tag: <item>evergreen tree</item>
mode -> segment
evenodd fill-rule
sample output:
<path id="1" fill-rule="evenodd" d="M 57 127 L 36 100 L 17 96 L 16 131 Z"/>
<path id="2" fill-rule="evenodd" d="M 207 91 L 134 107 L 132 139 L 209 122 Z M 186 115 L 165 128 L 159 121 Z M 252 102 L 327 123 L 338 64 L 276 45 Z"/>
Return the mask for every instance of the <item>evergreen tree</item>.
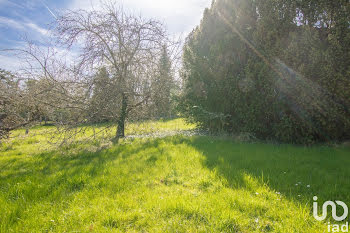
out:
<path id="1" fill-rule="evenodd" d="M 90 119 L 95 122 L 99 122 L 112 121 L 113 119 L 113 112 L 118 108 L 116 99 L 118 98 L 118 89 L 113 86 L 113 83 L 109 76 L 109 74 L 106 68 L 102 67 L 98 71 L 93 80 L 92 94 L 89 105 L 89 111 Z"/>
<path id="2" fill-rule="evenodd" d="M 153 105 L 154 117 L 161 117 L 170 118 L 172 111 L 172 106 L 171 102 L 172 98 L 172 94 L 171 92 L 174 86 L 174 81 L 173 77 L 171 64 L 171 60 L 168 54 L 167 47 L 163 45 L 162 53 L 159 61 L 158 68 L 158 72 L 153 81 L 152 96 L 153 101 Z"/>
<path id="3" fill-rule="evenodd" d="M 249 132 L 262 139 L 272 139 L 285 142 L 302 143 L 310 143 L 316 141 L 341 140 L 350 139 L 350 92 L 350 49 L 350 28 L 349 23 L 350 9 L 347 1 L 326 1 L 302 0 L 297 2 L 286 0 L 217 0 L 205 12 L 200 25 L 188 36 L 183 54 L 184 66 L 183 76 L 185 87 L 180 106 L 184 115 L 212 131 L 224 130 L 231 133 Z"/>

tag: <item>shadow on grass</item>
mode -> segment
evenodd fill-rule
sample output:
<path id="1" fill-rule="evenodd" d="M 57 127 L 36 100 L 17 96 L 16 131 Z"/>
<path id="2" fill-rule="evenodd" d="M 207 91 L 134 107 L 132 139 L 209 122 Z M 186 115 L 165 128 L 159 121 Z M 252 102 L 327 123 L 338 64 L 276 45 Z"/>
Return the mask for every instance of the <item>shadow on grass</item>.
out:
<path id="1" fill-rule="evenodd" d="M 318 196 L 320 204 L 327 200 L 341 200 L 350 205 L 350 172 L 349 168 L 350 162 L 350 150 L 347 148 L 335 148 L 323 146 L 307 147 L 301 147 L 289 145 L 279 145 L 252 143 L 236 143 L 228 140 L 206 137 L 197 137 L 187 142 L 203 154 L 205 158 L 203 165 L 211 169 L 217 170 L 219 175 L 226 179 L 230 187 L 236 188 L 251 189 L 252 193 L 256 187 L 249 181 L 249 177 L 258 182 L 258 186 L 267 186 L 271 191 L 280 193 L 289 199 L 304 205 L 312 206 L 313 196 Z"/>
<path id="2" fill-rule="evenodd" d="M 46 198 L 53 199 L 53 198 L 62 199 L 69 197 L 76 191 L 81 191 L 89 186 L 95 178 L 100 178 L 109 171 L 104 168 L 108 167 L 107 164 L 117 160 L 121 156 L 125 159 L 146 149 L 156 147 L 159 141 L 152 141 L 147 143 L 125 144 L 117 145 L 110 148 L 101 150 L 96 152 L 91 152 L 86 150 L 73 154 L 64 153 L 65 151 L 70 152 L 74 145 L 67 148 L 43 153 L 27 157 L 17 158 L 19 157 L 9 159 L 1 164 L 0 183 L 0 187 L 2 192 L 7 194 L 10 200 L 15 201 L 24 197 L 28 201 L 33 201 L 42 200 Z M 51 194 L 56 191 L 55 195 Z"/>
<path id="3" fill-rule="evenodd" d="M 95 177 L 101 175 L 106 164 L 116 159 L 121 155 L 125 158 L 148 148 L 157 147 L 158 142 L 163 141 L 175 144 L 185 143 L 201 152 L 205 158 L 203 165 L 211 169 L 216 169 L 227 181 L 232 188 L 242 188 L 249 189 L 251 185 L 247 180 L 247 175 L 255 179 L 261 186 L 266 185 L 276 192 L 280 192 L 287 197 L 305 203 L 312 203 L 312 197 L 317 195 L 320 201 L 339 199 L 350 204 L 350 171 L 348 167 L 350 163 L 349 149 L 343 148 L 334 148 L 322 146 L 314 147 L 299 147 L 288 145 L 280 145 L 245 143 L 236 143 L 229 140 L 225 140 L 212 137 L 186 137 L 176 136 L 168 138 L 147 140 L 147 144 L 140 142 L 117 145 L 111 148 L 95 152 L 84 151 L 71 155 L 61 155 L 61 151 L 53 151 L 36 155 L 27 159 L 12 158 L 1 164 L 0 184 L 4 185 L 34 177 L 44 177 L 49 178 L 55 175 L 56 181 L 52 180 L 49 182 L 58 182 L 54 186 L 71 178 L 85 175 L 87 178 L 86 183 Z M 67 148 L 67 152 L 73 148 Z"/>

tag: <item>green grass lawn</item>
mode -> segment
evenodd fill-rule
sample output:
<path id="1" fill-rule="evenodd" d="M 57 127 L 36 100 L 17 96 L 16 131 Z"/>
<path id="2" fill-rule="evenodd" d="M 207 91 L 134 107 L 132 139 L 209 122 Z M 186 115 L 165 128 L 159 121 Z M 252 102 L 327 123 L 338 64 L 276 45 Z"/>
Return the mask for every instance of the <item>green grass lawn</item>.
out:
<path id="1" fill-rule="evenodd" d="M 175 136 L 160 138 L 128 139 L 116 144 L 102 143 L 97 139 L 89 143 L 83 142 L 58 147 L 50 144 L 47 140 L 50 128 L 38 127 L 31 130 L 28 136 L 23 136 L 23 130 L 14 132 L 15 138 L 0 147 L 0 232 L 248 232 L 327 232 L 326 224 L 318 222 L 312 217 L 312 197 L 317 195 L 320 201 L 339 199 L 350 205 L 350 149 L 343 147 L 327 147 L 323 146 L 307 147 L 253 143 L 238 143 L 228 139 L 200 136 Z M 177 122 L 164 123 L 150 122 L 152 130 L 166 131 L 170 130 L 191 129 L 195 126 L 187 125 L 181 120 Z M 135 132 L 138 125 L 129 125 L 128 134 Z"/>

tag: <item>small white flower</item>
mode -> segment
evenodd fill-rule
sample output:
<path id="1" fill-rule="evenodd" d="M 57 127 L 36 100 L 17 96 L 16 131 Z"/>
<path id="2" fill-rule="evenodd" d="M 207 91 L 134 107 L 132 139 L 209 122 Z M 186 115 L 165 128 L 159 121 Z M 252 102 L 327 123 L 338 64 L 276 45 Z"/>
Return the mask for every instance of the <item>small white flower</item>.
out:
<path id="1" fill-rule="evenodd" d="M 298 183 L 296 183 L 295 186 L 298 186 Z"/>
<path id="2" fill-rule="evenodd" d="M 307 188 L 310 188 L 312 186 L 308 185 L 307 184 Z"/>
<path id="3" fill-rule="evenodd" d="M 298 195 L 298 197 L 301 197 L 301 195 Z"/>
<path id="4" fill-rule="evenodd" d="M 259 193 L 257 192 L 254 194 L 259 195 Z"/>
<path id="5" fill-rule="evenodd" d="M 276 194 L 280 195 L 281 193 L 280 192 L 276 192 Z"/>
<path id="6" fill-rule="evenodd" d="M 259 222 L 259 218 L 256 218 L 255 221 L 257 224 Z"/>

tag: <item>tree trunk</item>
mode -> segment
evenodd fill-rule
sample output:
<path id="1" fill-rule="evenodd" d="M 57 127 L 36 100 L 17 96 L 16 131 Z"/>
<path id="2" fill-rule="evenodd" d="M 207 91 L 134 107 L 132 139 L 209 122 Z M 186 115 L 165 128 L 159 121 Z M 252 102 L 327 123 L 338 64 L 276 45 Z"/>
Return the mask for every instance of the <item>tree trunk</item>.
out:
<path id="1" fill-rule="evenodd" d="M 125 136 L 125 122 L 127 115 L 127 98 L 126 94 L 123 93 L 122 96 L 122 103 L 121 112 L 118 121 L 117 131 L 116 135 L 116 139 L 124 138 Z"/>

